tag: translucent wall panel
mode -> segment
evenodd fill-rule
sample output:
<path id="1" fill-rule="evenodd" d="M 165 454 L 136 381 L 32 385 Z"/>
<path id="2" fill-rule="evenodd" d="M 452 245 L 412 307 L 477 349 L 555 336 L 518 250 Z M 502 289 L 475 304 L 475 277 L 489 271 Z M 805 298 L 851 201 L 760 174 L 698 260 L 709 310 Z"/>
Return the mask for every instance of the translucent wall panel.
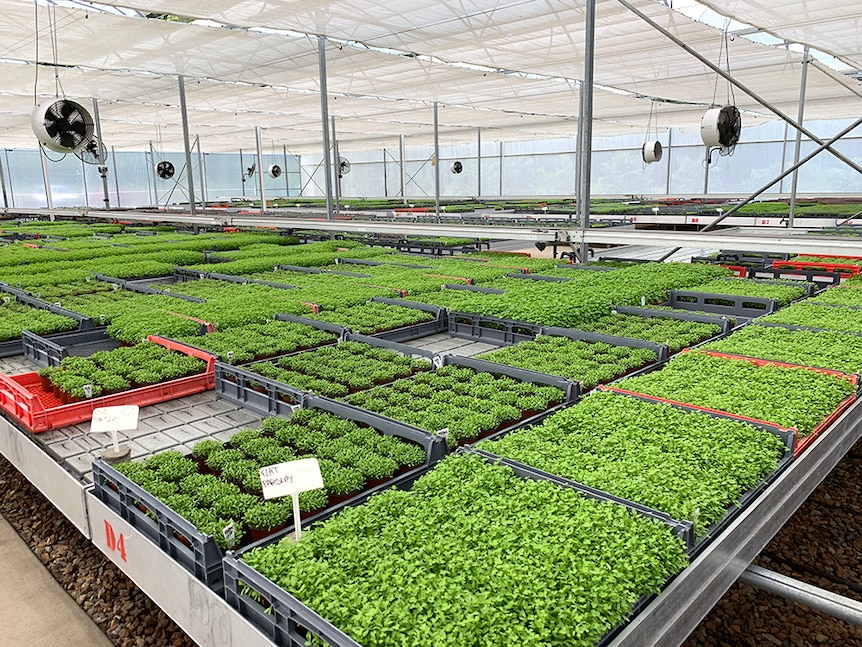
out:
<path id="1" fill-rule="evenodd" d="M 35 208 L 47 206 L 47 202 L 39 156 L 39 152 L 35 150 L 14 150 L 8 152 L 8 175 L 9 183 L 15 206 L 22 208 Z"/>
<path id="2" fill-rule="evenodd" d="M 571 152 L 558 154 L 505 156 L 503 162 L 504 166 L 503 174 L 504 192 L 508 195 L 570 195 L 574 193 L 575 155 Z"/>
<path id="3" fill-rule="evenodd" d="M 714 163 L 709 167 L 709 193 L 749 194 L 757 190 L 781 173 L 782 143 L 759 143 L 757 144 L 739 144 L 731 156 L 721 157 L 713 153 Z M 766 193 L 777 193 L 780 187 L 776 183 Z"/>
<path id="4" fill-rule="evenodd" d="M 670 194 L 683 196 L 703 193 L 704 183 L 705 146 L 696 146 L 674 147 L 670 155 Z M 676 139 L 676 133 L 674 133 L 674 142 Z"/>
<path id="5" fill-rule="evenodd" d="M 630 194 L 634 195 L 664 193 L 666 189 L 667 171 L 667 163 L 664 157 L 660 162 L 645 164 L 642 159 L 641 145 L 636 149 L 594 152 L 592 156 L 591 179 L 591 194 Z"/>

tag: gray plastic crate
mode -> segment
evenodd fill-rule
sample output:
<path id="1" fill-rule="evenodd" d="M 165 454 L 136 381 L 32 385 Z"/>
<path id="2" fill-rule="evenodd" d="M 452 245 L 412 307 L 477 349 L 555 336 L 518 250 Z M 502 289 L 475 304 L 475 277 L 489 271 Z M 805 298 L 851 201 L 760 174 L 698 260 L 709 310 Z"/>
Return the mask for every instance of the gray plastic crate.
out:
<path id="1" fill-rule="evenodd" d="M 534 339 L 540 332 L 541 326 L 533 323 L 517 321 L 470 313 L 454 312 L 450 311 L 448 315 L 448 331 L 452 336 L 503 345 L 512 345 L 520 342 Z"/>
<path id="2" fill-rule="evenodd" d="M 666 305 L 676 309 L 706 311 L 733 317 L 746 318 L 753 318 L 774 312 L 777 308 L 776 300 L 768 298 L 678 290 L 671 290 Z"/>
<path id="3" fill-rule="evenodd" d="M 404 300 L 394 299 L 383 297 L 372 297 L 371 302 L 416 309 L 428 312 L 434 316 L 433 320 L 409 325 L 386 331 L 375 333 L 374 336 L 379 338 L 397 342 L 409 341 L 435 334 L 448 331 L 448 315 L 446 310 L 438 306 Z"/>
<path id="4" fill-rule="evenodd" d="M 572 280 L 566 277 L 548 276 L 536 274 L 516 273 L 510 273 L 505 275 L 506 278 L 520 279 L 527 280 L 549 282 L 567 282 Z"/>
<path id="5" fill-rule="evenodd" d="M 221 595 L 224 589 L 224 579 L 222 563 L 223 553 L 213 538 L 198 531 L 196 527 L 162 502 L 118 472 L 100 458 L 96 458 L 92 464 L 93 484 L 93 494 L 101 501 L 199 580 Z"/>
<path id="6" fill-rule="evenodd" d="M 65 333 L 49 336 L 42 336 L 26 331 L 22 331 L 23 354 L 29 359 L 42 366 L 59 366 L 62 359 L 69 356 L 88 357 L 94 353 L 104 350 L 112 350 L 121 346 L 120 342 L 108 336 L 105 328 L 79 332 Z"/>
<path id="7" fill-rule="evenodd" d="M 494 288 L 463 284 L 444 284 L 443 289 L 467 291 L 485 294 L 505 294 L 505 290 Z"/>
<path id="8" fill-rule="evenodd" d="M 650 341 L 578 330 L 555 327 L 541 327 L 540 335 L 564 337 L 576 341 L 600 342 L 612 345 L 647 349 L 653 351 L 656 355 L 658 362 L 666 361 L 669 357 L 669 352 L 667 344 L 661 344 Z"/>
<path id="9" fill-rule="evenodd" d="M 692 312 L 682 312 L 648 308 L 641 307 L 619 306 L 615 306 L 614 311 L 619 314 L 623 314 L 640 316 L 644 318 L 650 318 L 657 317 L 711 324 L 717 325 L 721 327 L 721 334 L 725 334 L 729 333 L 733 326 L 733 320 L 725 315 L 719 314 L 711 315 Z"/>

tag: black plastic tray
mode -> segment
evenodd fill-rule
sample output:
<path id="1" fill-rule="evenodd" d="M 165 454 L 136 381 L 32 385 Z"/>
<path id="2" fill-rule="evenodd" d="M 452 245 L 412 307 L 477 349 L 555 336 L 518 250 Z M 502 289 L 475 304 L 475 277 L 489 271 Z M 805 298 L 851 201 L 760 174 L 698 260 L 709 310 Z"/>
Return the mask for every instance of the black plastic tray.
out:
<path id="1" fill-rule="evenodd" d="M 840 273 L 809 269 L 801 269 L 785 268 L 777 269 L 769 267 L 770 268 L 750 268 L 748 274 L 748 278 L 756 279 L 773 278 L 801 277 L 797 279 L 788 279 L 798 281 L 807 281 L 815 283 L 822 287 L 832 285 L 839 285 L 843 277 Z"/>

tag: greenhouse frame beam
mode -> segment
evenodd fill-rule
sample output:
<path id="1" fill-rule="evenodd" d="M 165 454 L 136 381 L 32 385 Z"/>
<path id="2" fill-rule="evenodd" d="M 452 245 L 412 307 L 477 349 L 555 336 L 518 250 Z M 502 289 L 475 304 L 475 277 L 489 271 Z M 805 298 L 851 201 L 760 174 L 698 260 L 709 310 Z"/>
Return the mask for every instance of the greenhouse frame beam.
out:
<path id="1" fill-rule="evenodd" d="M 323 160 L 325 179 L 325 193 L 327 216 L 328 221 L 333 219 L 333 190 L 332 177 L 333 167 L 330 155 L 329 126 L 326 60 L 326 38 L 318 35 L 318 53 L 320 104 L 321 113 Z"/>
<path id="2" fill-rule="evenodd" d="M 192 169 L 192 162 L 190 146 L 188 115 L 185 90 L 184 77 L 178 74 L 178 83 L 182 128 L 184 151 L 186 167 L 186 176 L 189 195 L 189 206 L 192 217 L 196 215 L 196 211 L 194 185 L 194 181 Z"/>
<path id="3" fill-rule="evenodd" d="M 804 47 L 803 57 L 797 120 L 800 124 L 804 124 L 804 111 L 810 55 L 809 46 Z M 791 193 L 789 206 L 788 227 L 792 229 L 794 225 L 797 198 L 798 178 L 798 169 L 793 172 L 791 180 Z M 794 156 L 794 164 L 799 162 L 801 146 L 801 138 L 802 134 L 801 130 L 797 130 L 796 134 Z"/>
<path id="4" fill-rule="evenodd" d="M 265 180 L 262 149 L 262 140 L 261 127 L 256 125 L 255 130 L 256 156 L 258 171 L 258 179 L 261 203 L 261 212 L 265 214 L 267 207 L 265 189 Z"/>
<path id="5" fill-rule="evenodd" d="M 671 32 L 660 25 L 626 0 L 616 0 L 621 4 L 648 24 L 698 60 L 721 77 L 741 90 L 781 119 L 800 131 L 817 144 L 822 145 L 824 141 L 763 98 L 741 82 L 737 80 L 718 66 L 689 46 Z M 834 148 L 830 145 L 826 148 L 829 152 L 862 175 L 862 167 Z"/>

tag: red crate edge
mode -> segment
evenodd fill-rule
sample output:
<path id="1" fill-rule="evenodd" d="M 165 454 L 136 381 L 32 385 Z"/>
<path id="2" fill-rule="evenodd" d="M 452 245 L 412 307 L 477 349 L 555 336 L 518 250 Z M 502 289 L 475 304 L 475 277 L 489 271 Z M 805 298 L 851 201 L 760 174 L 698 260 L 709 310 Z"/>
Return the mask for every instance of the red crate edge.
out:
<path id="1" fill-rule="evenodd" d="M 810 435 L 798 440 L 794 454 L 794 457 L 798 457 L 821 433 L 837 420 L 838 417 L 855 402 L 857 398 L 857 394 L 852 394 L 843 400 L 833 412 L 828 416 L 814 429 Z"/>
<path id="2" fill-rule="evenodd" d="M 203 373 L 119 393 L 46 409 L 38 397 L 29 387 L 42 387 L 37 371 L 14 376 L 0 375 L 0 408 L 33 433 L 40 433 L 50 429 L 72 425 L 91 419 L 93 410 L 100 407 L 135 404 L 141 406 L 151 405 L 213 389 L 215 385 L 215 356 L 162 337 L 150 336 L 147 340 L 173 350 L 204 360 L 207 365 Z"/>
<path id="3" fill-rule="evenodd" d="M 848 374 L 841 371 L 788 363 L 775 360 L 771 360 L 727 353 L 706 350 L 685 348 L 682 352 L 688 352 L 692 350 L 698 353 L 726 359 L 747 361 L 757 366 L 774 366 L 784 368 L 794 368 L 821 373 L 841 378 L 846 380 L 855 386 L 859 385 L 859 374 Z"/>
<path id="4" fill-rule="evenodd" d="M 748 422 L 766 425 L 777 428 L 782 431 L 792 432 L 796 432 L 798 437 L 798 430 L 792 427 L 788 428 L 784 427 L 773 422 L 753 418 L 725 411 L 700 406 L 685 402 L 678 401 L 629 390 L 621 389 L 617 387 L 611 387 L 604 385 L 599 385 L 596 390 L 602 391 L 633 395 L 643 398 L 674 405 L 678 405 L 705 412 L 719 414 L 726 417 Z"/>

